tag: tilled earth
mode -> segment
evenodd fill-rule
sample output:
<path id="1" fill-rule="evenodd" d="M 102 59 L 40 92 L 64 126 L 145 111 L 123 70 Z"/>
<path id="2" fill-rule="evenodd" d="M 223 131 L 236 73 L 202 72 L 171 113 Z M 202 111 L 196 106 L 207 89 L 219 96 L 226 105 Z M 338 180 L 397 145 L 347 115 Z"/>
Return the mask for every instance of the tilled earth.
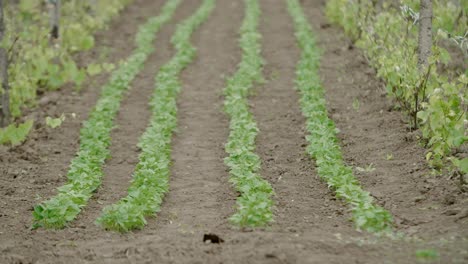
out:
<path id="1" fill-rule="evenodd" d="M 341 132 L 340 137 L 346 162 L 355 167 L 376 169 L 355 171 L 364 188 L 372 193 L 377 202 L 395 215 L 396 230 L 403 234 L 401 238 L 381 238 L 356 231 L 349 220 L 350 214 L 346 207 L 317 175 L 313 162 L 305 153 L 305 121 L 300 112 L 297 93 L 294 89 L 295 68 L 300 52 L 295 42 L 293 25 L 283 0 L 261 0 L 262 16 L 259 30 L 263 36 L 262 47 L 266 63 L 264 71 L 267 82 L 257 87 L 251 98 L 251 107 L 260 128 L 256 149 L 262 160 L 261 175 L 271 182 L 276 192 L 275 223 L 268 228 L 256 230 L 238 230 L 229 224 L 228 219 L 233 213 L 237 195 L 228 182 L 228 174 L 223 163 L 225 142 L 228 134 L 228 121 L 222 110 L 222 91 L 226 77 L 235 72 L 241 57 L 237 39 L 244 8 L 242 1 L 219 0 L 211 17 L 194 34 L 192 41 L 198 49 L 197 60 L 182 73 L 183 88 L 178 100 L 179 129 L 173 141 L 171 188 L 157 217 L 150 219 L 146 229 L 123 235 L 102 230 L 93 223 L 103 207 L 116 201 L 124 195 L 138 156 L 137 140 L 147 125 L 150 113 L 147 103 L 154 87 L 153 79 L 158 69 L 175 53 L 169 41 L 176 24 L 191 14 L 202 1 L 190 0 L 180 6 L 173 19 L 157 36 L 155 52 L 135 80 L 121 107 L 112 136 L 112 157 L 106 164 L 103 184 L 78 219 L 62 230 L 31 230 L 32 206 L 55 194 L 55 189 L 64 183 L 68 166 L 79 146 L 79 128 L 98 98 L 100 88 L 109 76 L 103 75 L 92 79 L 83 91 L 74 93 L 72 87 L 43 95 L 37 108 L 27 116 L 37 120 L 34 131 L 27 143 L 15 148 L 0 147 L 0 263 L 342 263 L 417 263 L 416 250 L 434 249 L 440 253 L 439 263 L 468 263 L 468 198 L 448 176 L 432 176 L 424 160 L 424 149 L 419 146 L 415 134 L 407 131 L 402 113 L 393 111 L 384 94 L 383 86 L 360 52 L 352 46 L 339 29 L 328 24 L 323 14 L 324 2 L 320 0 L 301 0 L 323 51 L 321 71 L 330 113 Z M 135 0 L 108 29 L 97 35 L 97 48 L 81 57 L 84 62 L 91 60 L 106 51 L 110 61 L 117 62 L 130 54 L 138 25 L 159 12 L 164 0 Z M 45 127 L 44 116 L 57 116 L 63 113 L 68 117 L 61 127 L 55 130 Z M 223 239 L 223 244 L 203 242 L 204 234 L 215 234 Z"/>

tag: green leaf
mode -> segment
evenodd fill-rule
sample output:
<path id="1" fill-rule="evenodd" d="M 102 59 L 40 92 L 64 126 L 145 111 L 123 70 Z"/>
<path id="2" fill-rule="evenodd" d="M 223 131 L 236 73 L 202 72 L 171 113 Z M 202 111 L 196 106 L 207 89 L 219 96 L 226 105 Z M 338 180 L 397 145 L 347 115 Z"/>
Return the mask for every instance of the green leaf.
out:
<path id="1" fill-rule="evenodd" d="M 443 64 L 447 65 L 450 61 L 451 59 L 450 54 L 447 50 L 443 48 L 439 48 L 440 55 L 440 59 Z"/>
<path id="2" fill-rule="evenodd" d="M 451 159 L 453 163 L 462 173 L 467 174 L 468 174 L 468 158 L 464 158 L 460 160 L 460 159 L 453 158 Z"/>
<path id="3" fill-rule="evenodd" d="M 353 105 L 352 103 L 353 108 L 355 111 L 359 111 L 360 107 L 360 103 L 358 99 L 356 97 L 353 101 Z"/>
<path id="4" fill-rule="evenodd" d="M 81 45 L 80 44 L 81 49 L 79 49 L 85 51 L 90 49 L 93 47 L 94 47 L 94 37 L 90 35 L 86 36 L 87 37 L 82 38 Z"/>
<path id="5" fill-rule="evenodd" d="M 89 64 L 87 67 L 87 71 L 88 75 L 92 76 L 100 74 L 102 71 L 102 66 L 99 64 L 93 63 L 95 64 Z"/>
<path id="6" fill-rule="evenodd" d="M 12 124 L 7 127 L 3 129 L 0 129 L 0 144 L 11 144 L 12 146 L 16 146 L 22 144 L 26 139 L 33 126 L 33 120 L 29 120 L 24 123 L 17 126 L 14 124 Z"/>
<path id="7" fill-rule="evenodd" d="M 58 118 L 56 118 L 46 117 L 45 122 L 46 120 L 46 125 L 54 129 L 61 126 L 61 125 L 65 120 L 66 119 L 64 114 L 63 114 Z"/>
<path id="8" fill-rule="evenodd" d="M 112 72 L 115 68 L 115 64 L 109 63 L 104 63 L 103 62 L 102 67 L 104 70 L 104 71 L 108 72 Z"/>
<path id="9" fill-rule="evenodd" d="M 423 260 L 436 260 L 439 258 L 439 254 L 436 250 L 432 249 L 425 249 L 421 250 L 417 250 L 415 254 L 418 259 Z"/>

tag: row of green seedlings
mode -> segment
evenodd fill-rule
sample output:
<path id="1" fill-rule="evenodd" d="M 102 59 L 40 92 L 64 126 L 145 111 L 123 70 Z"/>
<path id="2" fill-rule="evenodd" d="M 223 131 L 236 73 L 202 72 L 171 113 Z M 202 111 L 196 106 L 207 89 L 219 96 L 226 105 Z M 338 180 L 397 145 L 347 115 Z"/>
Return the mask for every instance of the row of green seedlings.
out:
<path id="1" fill-rule="evenodd" d="M 254 84 L 263 82 L 262 69 L 264 63 L 261 56 L 260 35 L 257 31 L 260 14 L 260 8 L 257 0 L 245 0 L 245 17 L 240 32 L 240 46 L 242 50 L 242 59 L 235 74 L 227 80 L 227 85 L 224 91 L 225 99 L 225 111 L 230 118 L 230 134 L 224 150 L 230 155 L 225 158 L 225 164 L 229 167 L 230 181 L 241 195 L 237 200 L 237 211 L 230 219 L 234 224 L 244 227 L 250 227 L 263 226 L 273 221 L 272 207 L 273 203 L 271 197 L 274 193 L 270 184 L 260 176 L 258 172 L 261 165 L 260 158 L 254 153 L 256 136 L 259 130 L 253 116 L 249 111 L 248 100 L 249 93 Z"/>
<path id="2" fill-rule="evenodd" d="M 142 151 L 139 157 L 139 162 L 136 166 L 131 185 L 128 190 L 128 195 L 115 204 L 104 208 L 103 213 L 96 222 L 107 229 L 124 232 L 134 229 L 142 229 L 147 223 L 145 218 L 159 212 L 162 201 L 169 188 L 170 167 L 171 159 L 171 139 L 177 124 L 177 109 L 176 100 L 181 87 L 181 83 L 178 76 L 185 67 L 192 62 L 196 54 L 196 49 L 190 44 L 190 38 L 192 34 L 208 17 L 215 6 L 215 0 L 204 0 L 202 4 L 194 14 L 178 26 L 171 42 L 176 47 L 176 54 L 170 61 L 161 68 L 155 78 L 155 90 L 150 104 L 153 114 L 148 127 L 141 138 L 138 144 Z"/>
<path id="3" fill-rule="evenodd" d="M 80 148 L 76 156 L 72 161 L 67 175 L 68 183 L 58 188 L 58 194 L 52 198 L 34 207 L 34 227 L 62 228 L 69 222 L 75 219 L 92 195 L 100 185 L 103 176 L 102 167 L 106 159 L 110 156 L 109 147 L 111 141 L 110 133 L 114 125 L 114 119 L 120 107 L 120 103 L 124 94 L 129 88 L 131 82 L 142 68 L 149 55 L 154 51 L 154 41 L 157 33 L 163 25 L 169 21 L 181 0 L 169 0 L 163 7 L 160 15 L 149 19 L 145 24 L 140 27 L 136 37 L 136 48 L 127 60 L 121 64 L 119 68 L 113 72 L 109 81 L 103 88 L 98 102 L 80 131 Z"/>
<path id="4" fill-rule="evenodd" d="M 364 191 L 354 176 L 352 169 L 344 164 L 342 154 L 337 137 L 337 130 L 334 123 L 328 116 L 324 92 L 318 72 L 319 70 L 320 52 L 317 47 L 315 37 L 298 0 L 288 0 L 287 3 L 289 12 L 294 21 L 297 41 L 301 51 L 301 57 L 296 69 L 296 88 L 300 93 L 300 102 L 302 111 L 307 121 L 306 127 L 309 134 L 306 138 L 309 144 L 307 151 L 316 162 L 318 173 L 336 193 L 336 195 L 350 204 L 353 214 L 352 219 L 358 229 L 373 232 L 391 231 L 392 218 L 389 212 L 373 203 L 373 199 L 368 192 Z"/>

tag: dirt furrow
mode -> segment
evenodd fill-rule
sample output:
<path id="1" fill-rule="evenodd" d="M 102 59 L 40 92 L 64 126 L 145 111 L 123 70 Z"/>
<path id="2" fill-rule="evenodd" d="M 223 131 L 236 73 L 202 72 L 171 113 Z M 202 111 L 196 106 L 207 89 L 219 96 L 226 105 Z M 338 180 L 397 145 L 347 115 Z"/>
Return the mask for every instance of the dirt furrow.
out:
<path id="1" fill-rule="evenodd" d="M 105 163 L 103 183 L 89 204 L 83 211 L 78 218 L 76 225 L 89 229 L 98 229 L 94 222 L 101 213 L 103 207 L 115 203 L 121 198 L 126 196 L 134 168 L 138 161 L 139 150 L 137 146 L 140 137 L 143 133 L 148 125 L 151 114 L 148 104 L 155 88 L 154 78 L 160 67 L 170 59 L 174 52 L 170 40 L 177 24 L 194 12 L 199 5 L 199 1 L 184 1 L 177 9 L 172 20 L 165 26 L 161 30 L 158 34 L 155 43 L 155 51 L 148 59 L 142 71 L 137 75 L 121 105 L 119 113 L 115 121 L 116 127 L 111 133 L 112 143 L 110 149 L 112 158 Z M 166 1 L 158 1 L 161 5 Z"/>
<path id="2" fill-rule="evenodd" d="M 183 87 L 178 99 L 178 131 L 173 141 L 173 164 L 170 182 L 170 190 L 164 202 L 156 224 L 153 228 L 163 233 L 170 232 L 199 235 L 200 232 L 212 230 L 216 226 L 221 225 L 226 222 L 226 218 L 232 210 L 234 196 L 224 194 L 229 191 L 228 177 L 223 162 L 224 153 L 223 146 L 227 138 L 228 130 L 228 122 L 222 111 L 222 103 L 221 92 L 224 85 L 224 76 L 234 71 L 238 62 L 237 33 L 240 27 L 242 15 L 242 3 L 224 0 L 220 0 L 207 22 L 195 33 L 192 41 L 197 50 L 197 60 L 185 70 L 181 76 Z"/>
<path id="3" fill-rule="evenodd" d="M 305 149 L 307 145 L 305 138 L 305 119 L 302 115 L 299 105 L 299 94 L 294 88 L 295 68 L 299 58 L 299 49 L 296 45 L 292 20 L 289 16 L 285 4 L 281 1 L 261 1 L 263 16 L 260 31 L 263 36 L 262 46 L 263 56 L 266 61 L 264 72 L 268 82 L 258 89 L 255 95 L 251 99 L 253 113 L 258 123 L 260 131 L 257 142 L 257 151 L 262 159 L 262 168 L 261 175 L 269 180 L 273 185 L 276 195 L 276 220 L 278 227 L 282 229 L 301 230 L 317 228 L 326 229 L 348 228 L 352 225 L 346 221 L 349 215 L 346 211 L 346 207 L 340 202 L 335 200 L 334 194 L 328 189 L 326 184 L 318 176 L 314 169 L 313 161 L 307 155 Z"/>

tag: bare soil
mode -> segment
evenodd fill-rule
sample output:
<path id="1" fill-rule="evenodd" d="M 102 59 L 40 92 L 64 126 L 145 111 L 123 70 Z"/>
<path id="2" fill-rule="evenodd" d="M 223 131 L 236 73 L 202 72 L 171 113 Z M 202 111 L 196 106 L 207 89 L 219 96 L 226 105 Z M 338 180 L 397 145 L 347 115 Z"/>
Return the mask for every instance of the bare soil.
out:
<path id="1" fill-rule="evenodd" d="M 182 4 L 169 24 L 162 29 L 155 42 L 156 50 L 137 77 L 123 102 L 112 135 L 112 157 L 106 164 L 103 184 L 80 217 L 64 230 L 30 230 L 32 206 L 54 194 L 57 187 L 63 184 L 69 163 L 78 148 L 79 128 L 97 99 L 100 87 L 109 77 L 104 75 L 92 79 L 82 92 L 65 89 L 44 95 L 38 108 L 27 116 L 37 120 L 32 136 L 24 145 L 14 148 L 0 147 L 0 263 L 341 263 L 417 263 L 415 252 L 421 249 L 433 249 L 439 252 L 441 258 L 434 263 L 468 263 L 468 198 L 448 176 L 432 176 L 424 160 L 424 150 L 417 142 L 415 133 L 407 131 L 402 114 L 392 109 L 383 92 L 381 83 L 360 52 L 351 46 L 340 30 L 328 24 L 323 14 L 324 3 L 320 0 L 303 0 L 304 8 L 317 34 L 323 53 L 321 71 L 330 113 L 341 132 L 340 137 L 346 162 L 356 168 L 356 174 L 365 189 L 371 192 L 378 202 L 395 216 L 396 230 L 404 234 L 404 238 L 388 239 L 356 231 L 349 219 L 349 211 L 317 175 L 313 162 L 305 153 L 305 122 L 298 105 L 298 95 L 294 88 L 295 68 L 300 52 L 295 41 L 291 19 L 282 0 L 260 0 L 263 13 L 260 28 L 267 83 L 257 86 L 250 102 L 260 130 L 257 142 L 257 152 L 262 160 L 262 176 L 271 182 L 276 192 L 275 223 L 265 229 L 239 230 L 230 225 L 228 219 L 234 213 L 237 194 L 228 182 L 228 173 L 223 163 L 225 142 L 228 134 L 228 121 L 222 110 L 222 92 L 226 76 L 234 73 L 241 58 L 237 40 L 244 10 L 243 1 L 219 0 L 212 15 L 193 36 L 192 42 L 198 49 L 197 59 L 182 74 L 183 87 L 178 102 L 179 129 L 173 141 L 171 188 L 158 215 L 149 220 L 146 229 L 126 234 L 107 232 L 94 225 L 94 221 L 103 207 L 116 201 L 125 194 L 138 154 L 136 143 L 146 126 L 150 113 L 147 104 L 154 87 L 153 79 L 159 67 L 174 54 L 169 41 L 175 25 L 194 11 L 201 0 L 189 0 Z M 159 12 L 164 0 L 135 0 L 110 27 L 97 35 L 97 48 L 82 57 L 84 61 L 91 60 L 106 50 L 110 61 L 119 61 L 130 54 L 138 25 Z M 54 130 L 44 127 L 44 116 L 57 116 L 62 113 L 68 114 L 63 126 Z M 205 234 L 215 234 L 225 241 L 219 244 L 203 242 Z M 376 168 L 363 171 L 357 168 Z"/>

